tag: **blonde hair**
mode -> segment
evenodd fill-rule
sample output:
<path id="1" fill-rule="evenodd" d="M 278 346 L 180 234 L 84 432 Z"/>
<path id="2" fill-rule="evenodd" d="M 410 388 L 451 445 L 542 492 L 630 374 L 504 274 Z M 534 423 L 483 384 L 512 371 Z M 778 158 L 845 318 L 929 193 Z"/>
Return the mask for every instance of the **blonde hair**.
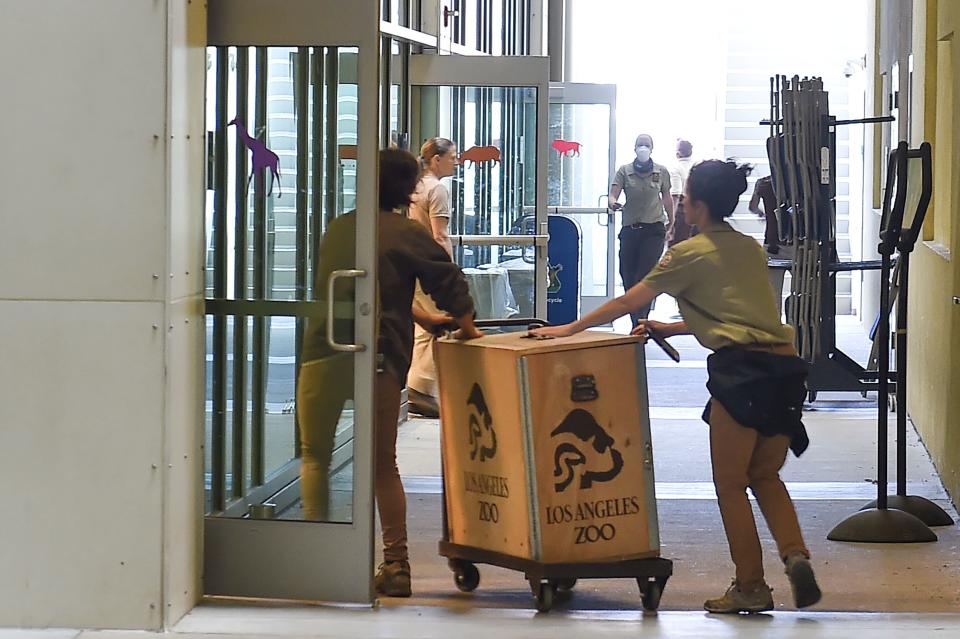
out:
<path id="1" fill-rule="evenodd" d="M 433 137 L 424 142 L 420 150 L 420 157 L 421 165 L 426 169 L 433 157 L 445 155 L 455 148 L 456 144 L 452 140 L 441 137 Z"/>

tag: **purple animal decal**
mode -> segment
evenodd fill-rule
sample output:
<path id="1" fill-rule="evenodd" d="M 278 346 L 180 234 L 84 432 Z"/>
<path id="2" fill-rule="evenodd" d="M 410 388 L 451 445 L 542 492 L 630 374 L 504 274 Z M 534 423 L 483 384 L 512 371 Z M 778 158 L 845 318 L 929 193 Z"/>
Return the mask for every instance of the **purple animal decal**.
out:
<path id="1" fill-rule="evenodd" d="M 244 125 L 237 117 L 229 122 L 227 126 L 236 126 L 238 134 L 243 143 L 252 153 L 251 172 L 248 178 L 247 187 L 255 174 L 270 169 L 272 178 L 268 195 L 272 195 L 273 182 L 276 181 L 278 186 L 278 198 L 282 196 L 282 184 L 280 179 L 279 162 L 279 156 L 268 148 L 264 143 L 249 135 Z"/>

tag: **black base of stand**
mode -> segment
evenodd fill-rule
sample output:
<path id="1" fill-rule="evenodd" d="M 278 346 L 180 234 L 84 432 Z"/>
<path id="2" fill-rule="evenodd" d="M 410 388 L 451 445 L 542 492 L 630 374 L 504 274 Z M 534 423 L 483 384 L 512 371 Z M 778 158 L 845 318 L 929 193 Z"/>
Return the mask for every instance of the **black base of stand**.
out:
<path id="1" fill-rule="evenodd" d="M 929 527 L 953 525 L 954 521 L 943 509 L 933 502 L 923 497 L 915 496 L 892 495 L 888 497 L 887 502 L 888 508 L 906 512 L 916 517 Z M 865 505 L 862 510 L 876 508 L 877 502 L 875 500 Z"/>
<path id="2" fill-rule="evenodd" d="M 862 510 L 848 517 L 833 528 L 826 538 L 833 541 L 872 543 L 916 543 L 937 541 L 937 535 L 914 515 L 898 510 L 872 508 L 868 510 Z"/>

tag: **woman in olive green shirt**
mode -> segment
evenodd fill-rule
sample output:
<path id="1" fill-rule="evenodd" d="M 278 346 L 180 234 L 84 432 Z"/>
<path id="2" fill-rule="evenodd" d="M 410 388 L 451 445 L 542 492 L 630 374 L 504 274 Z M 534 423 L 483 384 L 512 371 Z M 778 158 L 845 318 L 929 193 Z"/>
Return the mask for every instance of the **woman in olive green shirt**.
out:
<path id="1" fill-rule="evenodd" d="M 703 416 L 710 426 L 713 476 L 722 518 L 736 572 L 736 579 L 723 596 L 706 601 L 705 610 L 716 613 L 758 612 L 773 609 L 772 594 L 764 579 L 762 552 L 746 488 L 751 487 L 776 541 L 799 608 L 815 604 L 821 597 L 791 499 L 779 475 L 789 447 L 799 456 L 809 443 L 801 420 L 806 364 L 795 355 L 793 330 L 781 322 L 767 277 L 765 252 L 755 240 L 734 230 L 723 220 L 735 210 L 751 167 L 712 159 L 693 167 L 686 182 L 684 199 L 687 219 L 701 230 L 700 234 L 671 248 L 647 277 L 628 291 L 573 324 L 534 330 L 541 337 L 562 337 L 608 322 L 646 306 L 657 295 L 664 292 L 676 297 L 683 321 L 669 324 L 641 319 L 633 333 L 646 336 L 651 331 L 665 337 L 692 333 L 700 343 L 715 352 L 708 358 L 710 400 Z"/>

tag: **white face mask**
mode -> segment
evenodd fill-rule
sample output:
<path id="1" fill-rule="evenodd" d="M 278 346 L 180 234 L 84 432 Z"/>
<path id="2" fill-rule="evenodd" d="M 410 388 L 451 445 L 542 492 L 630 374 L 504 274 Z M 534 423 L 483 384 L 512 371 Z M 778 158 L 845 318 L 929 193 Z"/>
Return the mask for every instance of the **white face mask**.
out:
<path id="1" fill-rule="evenodd" d="M 643 163 L 647 162 L 650 158 L 651 154 L 651 150 L 648 146 L 643 145 L 636 147 L 635 151 L 637 160 Z"/>

